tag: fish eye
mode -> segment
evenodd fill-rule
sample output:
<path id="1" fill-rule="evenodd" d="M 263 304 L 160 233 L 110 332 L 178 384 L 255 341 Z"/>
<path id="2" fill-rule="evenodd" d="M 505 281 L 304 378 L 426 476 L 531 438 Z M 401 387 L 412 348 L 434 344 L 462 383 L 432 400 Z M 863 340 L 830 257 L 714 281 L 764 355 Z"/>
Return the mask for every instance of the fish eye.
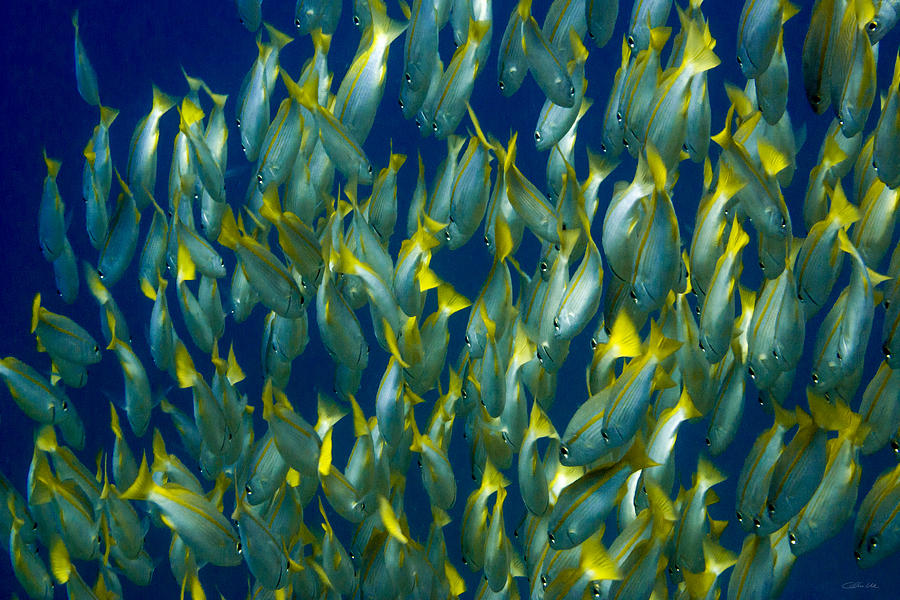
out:
<path id="1" fill-rule="evenodd" d="M 62 297 L 62 291 L 57 288 L 56 292 L 58 296 Z"/>
<path id="2" fill-rule="evenodd" d="M 568 94 L 570 98 L 574 98 L 575 94 L 575 92 L 574 85 L 570 85 L 569 91 Z"/>
<path id="3" fill-rule="evenodd" d="M 725 208 L 723 212 L 724 216 L 729 216 L 729 209 Z"/>
<path id="4" fill-rule="evenodd" d="M 546 589 L 548 582 L 546 576 L 542 574 L 540 578 L 542 589 Z M 553 538 L 553 534 L 548 534 L 548 536 L 552 542 Z"/>
<path id="5" fill-rule="evenodd" d="M 601 142 L 600 147 L 601 152 L 606 153 L 607 151 L 606 145 L 603 142 L 602 144 Z"/>
<path id="6" fill-rule="evenodd" d="M 705 347 L 701 339 L 700 341 L 699 339 L 698 344 L 700 349 L 705 352 Z"/>
<path id="7" fill-rule="evenodd" d="M 546 272 L 548 269 L 548 265 L 546 261 L 542 261 L 539 266 L 542 273 Z"/>
<path id="8" fill-rule="evenodd" d="M 542 136 L 540 132 L 536 131 L 534 133 L 534 138 L 536 142 L 540 142 L 542 140 Z"/>
<path id="9" fill-rule="evenodd" d="M 555 543 L 555 537 L 552 532 L 548 532 L 548 539 L 551 545 Z"/>
<path id="10" fill-rule="evenodd" d="M 821 97 L 815 94 L 810 97 L 810 101 L 814 104 L 818 105 L 821 101 Z"/>
<path id="11" fill-rule="evenodd" d="M 689 150 L 689 149 L 686 142 L 682 144 L 682 149 L 684 152 L 688 152 Z"/>
<path id="12" fill-rule="evenodd" d="M 96 353 L 100 352 L 99 351 L 99 348 L 96 344 L 93 348 L 93 352 Z"/>
<path id="13" fill-rule="evenodd" d="M 597 339 L 591 338 L 590 342 L 590 346 L 592 350 L 596 349 L 596 348 L 598 344 L 596 340 Z"/>
<path id="14" fill-rule="evenodd" d="M 243 142 L 242 144 L 241 142 L 241 145 L 242 151 L 246 152 L 246 147 Z"/>
<path id="15" fill-rule="evenodd" d="M 754 518 L 753 520 L 753 524 L 755 529 L 759 529 L 761 526 L 761 522 L 758 518 Z"/>
<path id="16" fill-rule="evenodd" d="M 767 506 L 767 510 L 768 514 L 770 517 L 774 517 L 775 512 L 775 508 L 773 504 L 768 502 Z"/>
<path id="17" fill-rule="evenodd" d="M 403 99 L 398 99 L 398 103 L 401 109 L 405 108 L 404 107 L 404 104 L 402 100 Z"/>
<path id="18" fill-rule="evenodd" d="M 242 26 L 245 22 L 243 18 L 241 17 L 239 17 L 239 21 Z"/>
<path id="19" fill-rule="evenodd" d="M 781 224 L 780 227 L 785 230 L 787 223 L 786 219 L 782 216 L 781 220 Z"/>
<path id="20" fill-rule="evenodd" d="M 616 114 L 616 118 L 619 123 L 621 123 L 623 120 L 623 116 L 621 112 L 622 111 L 617 111 Z"/>
<path id="21" fill-rule="evenodd" d="M 636 303 L 637 303 L 637 297 L 633 289 L 629 291 L 629 294 L 632 300 Z"/>
<path id="22" fill-rule="evenodd" d="M 775 359 L 780 359 L 777 349 L 773 349 L 772 352 L 772 354 Z"/>
<path id="23" fill-rule="evenodd" d="M 433 130 L 436 132 L 438 130 L 438 126 L 436 122 L 433 122 L 432 125 Z"/>
<path id="24" fill-rule="evenodd" d="M 739 523 L 743 521 L 743 516 L 741 512 L 740 511 L 736 511 L 736 517 Z"/>
<path id="25" fill-rule="evenodd" d="M 471 346 L 471 342 L 470 338 L 468 334 L 467 333 L 464 339 L 464 340 L 467 346 Z"/>
<path id="26" fill-rule="evenodd" d="M 842 361 L 842 355 L 840 351 L 836 352 L 836 356 L 839 361 Z"/>
<path id="27" fill-rule="evenodd" d="M 707 447 L 711 447 L 711 441 L 709 437 L 706 437 L 704 441 L 707 446 Z"/>
<path id="28" fill-rule="evenodd" d="M 360 22 L 360 20 L 358 16 L 356 15 L 354 15 L 352 19 L 355 26 L 359 26 Z"/>
<path id="29" fill-rule="evenodd" d="M 634 48 L 635 44 L 635 40 L 633 36 L 629 35 L 627 38 L 627 43 L 630 48 Z"/>
<path id="30" fill-rule="evenodd" d="M 737 58 L 737 62 L 739 66 L 742 66 L 742 60 L 739 55 Z"/>
<path id="31" fill-rule="evenodd" d="M 488 237 L 486 236 L 484 236 L 483 240 L 486 246 L 490 246 L 490 241 Z"/>
<path id="32" fill-rule="evenodd" d="M 464 555 L 462 558 L 462 561 L 464 565 L 468 565 L 468 561 L 466 557 Z"/>
<path id="33" fill-rule="evenodd" d="M 238 541 L 236 545 L 236 549 L 238 554 L 242 554 L 242 545 L 240 541 Z"/>
<path id="34" fill-rule="evenodd" d="M 601 436 L 603 439 L 603 440 L 608 442 L 609 440 L 609 436 L 607 431 L 604 427 L 602 430 L 601 428 Z"/>
<path id="35" fill-rule="evenodd" d="M 872 20 L 874 21 L 870 21 L 867 25 L 867 28 L 869 32 L 874 32 L 878 29 L 879 25 L 878 21 L 876 20 Z"/>
<path id="36" fill-rule="evenodd" d="M 543 365 L 543 359 L 541 355 L 539 350 L 537 351 L 536 352 L 536 356 L 540 364 Z"/>
<path id="37" fill-rule="evenodd" d="M 766 268 L 764 263 L 760 260 L 759 262 L 758 260 L 758 266 L 761 268 L 759 269 L 765 270 Z"/>
<path id="38" fill-rule="evenodd" d="M 356 558 L 355 554 L 351 551 L 348 552 L 348 555 L 351 560 L 355 560 Z"/>
<path id="39" fill-rule="evenodd" d="M 98 269 L 97 271 L 100 279 L 104 279 L 105 276 L 104 273 L 102 269 Z"/>
<path id="40" fill-rule="evenodd" d="M 445 229 L 444 232 L 444 236 L 447 241 L 450 241 L 451 237 L 451 235 L 448 229 Z"/>
<path id="41" fill-rule="evenodd" d="M 592 593 L 594 598 L 600 598 L 601 596 L 601 591 L 599 583 L 595 582 L 592 587 Z"/>
<path id="42" fill-rule="evenodd" d="M 417 117 L 415 120 L 415 123 L 418 129 L 421 129 L 422 125 L 422 124 Z"/>
<path id="43" fill-rule="evenodd" d="M 405 80 L 407 84 L 411 84 L 412 80 L 412 79 L 409 73 L 407 71 L 405 74 Z"/>
<path id="44" fill-rule="evenodd" d="M 502 91 L 504 91 L 505 87 L 504 81 L 500 80 L 498 82 L 499 89 Z"/>
<path id="45" fill-rule="evenodd" d="M 241 120 L 238 118 L 235 119 L 236 127 L 239 128 L 241 127 Z"/>
<path id="46" fill-rule="evenodd" d="M 812 379 L 813 384 L 818 384 L 819 380 L 819 377 L 817 373 L 815 372 L 813 372 L 811 376 L 811 381 Z"/>
<path id="47" fill-rule="evenodd" d="M 64 411 L 66 411 L 68 410 L 68 406 L 66 401 L 63 401 L 61 406 Z"/>
<path id="48" fill-rule="evenodd" d="M 554 328 L 558 331 L 560 328 L 560 326 L 558 318 L 555 317 L 553 321 Z"/>
<path id="49" fill-rule="evenodd" d="M 245 487 L 245 491 L 247 495 L 252 495 L 253 491 L 249 484 L 246 484 Z"/>
<path id="50" fill-rule="evenodd" d="M 296 27 L 299 28 L 301 27 L 301 21 L 299 18 L 295 18 L 295 20 L 294 22 Z"/>
<path id="51" fill-rule="evenodd" d="M 877 549 L 878 545 L 878 540 L 877 536 L 873 536 L 869 538 L 868 543 L 868 547 L 869 551 L 871 551 Z"/>
<path id="52" fill-rule="evenodd" d="M 875 171 L 878 171 L 878 168 L 877 161 L 873 160 L 872 165 L 872 166 Z"/>
<path id="53" fill-rule="evenodd" d="M 899 444 L 897 440 L 891 440 L 890 444 L 891 446 L 892 451 L 896 454 L 896 453 L 900 452 L 900 442 Z"/>
<path id="54" fill-rule="evenodd" d="M 367 166 L 367 170 L 370 175 L 371 174 L 373 173 L 373 168 L 371 164 Z"/>
<path id="55" fill-rule="evenodd" d="M 468 394 L 466 390 L 464 389 L 462 390 L 461 391 L 461 395 L 462 399 L 466 399 L 468 398 Z M 467 437 L 467 433 L 466 435 L 465 431 L 463 435 L 465 439 Z"/>
<path id="56" fill-rule="evenodd" d="M 788 535 L 790 545 L 796 545 L 798 542 L 797 536 L 792 532 L 791 531 Z"/>
<path id="57" fill-rule="evenodd" d="M 223 267 L 224 267 L 224 261 L 220 256 L 219 263 L 220 261 L 220 266 Z"/>
<path id="58" fill-rule="evenodd" d="M 629 149 L 630 146 L 628 140 L 623 138 L 623 146 L 625 149 Z"/>
<path id="59" fill-rule="evenodd" d="M 882 351 L 885 357 L 885 358 L 890 359 L 892 358 L 892 354 L 887 344 L 882 345 Z"/>
<path id="60" fill-rule="evenodd" d="M 588 34 L 591 40 L 595 39 L 595 38 L 594 34 L 590 31 L 589 30 Z"/>

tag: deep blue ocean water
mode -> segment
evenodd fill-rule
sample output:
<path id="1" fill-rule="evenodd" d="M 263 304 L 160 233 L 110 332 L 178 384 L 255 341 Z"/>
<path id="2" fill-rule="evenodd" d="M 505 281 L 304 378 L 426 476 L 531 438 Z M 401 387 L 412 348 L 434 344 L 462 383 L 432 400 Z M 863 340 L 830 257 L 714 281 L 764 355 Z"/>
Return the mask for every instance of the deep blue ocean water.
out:
<path id="1" fill-rule="evenodd" d="M 232 1 L 151 2 L 52 2 L 38 0 L 8 6 L 0 44 L 0 111 L 4 143 L 0 144 L 2 215 L 0 219 L 0 356 L 14 355 L 41 370 L 50 370 L 46 355 L 38 354 L 29 327 L 32 296 L 41 291 L 49 309 L 75 318 L 100 338 L 97 307 L 83 283 L 78 303 L 67 307 L 56 297 L 52 269 L 40 254 L 37 233 L 37 210 L 45 168 L 40 149 L 63 162 L 58 185 L 71 217 L 69 236 L 79 260 L 97 261 L 84 232 L 84 210 L 80 197 L 83 148 L 97 120 L 96 110 L 78 96 L 74 78 L 72 11 L 80 8 L 81 36 L 98 76 L 102 102 L 121 111 L 111 130 L 112 160 L 123 173 L 132 128 L 150 109 L 151 82 L 176 98 L 188 92 L 180 69 L 205 80 L 214 91 L 231 94 L 226 110 L 230 128 L 229 169 L 246 165 L 233 124 L 234 102 L 242 79 L 257 55 L 253 34 L 242 28 Z M 858 570 L 853 559 L 852 522 L 838 536 L 796 562 L 783 598 L 900 597 L 900 556 L 895 555 L 870 570 Z M 484 128 L 504 141 L 512 130 L 519 131 L 518 165 L 535 183 L 543 183 L 546 155 L 535 152 L 530 135 L 544 98 L 530 76 L 512 99 L 503 98 L 496 88 L 496 49 L 513 2 L 494 1 L 494 50 L 476 84 L 471 103 Z M 416 175 L 416 153 L 421 152 L 429 181 L 445 153 L 445 142 L 420 137 L 413 122 L 403 120 L 396 102 L 401 73 L 400 39 L 391 49 L 384 101 L 365 147 L 377 170 L 386 164 L 390 146 L 409 157 L 399 176 L 400 217 L 397 230 L 402 230 Z M 790 113 L 796 129 L 805 124 L 808 137 L 797 158 L 798 172 L 784 194 L 792 214 L 796 235 L 803 235 L 801 211 L 805 187 L 832 114 L 816 116 L 805 102 L 800 76 L 800 51 L 810 16 L 810 1 L 785 25 L 785 43 L 791 74 Z M 115 357 L 106 352 L 102 362 L 90 369 L 88 386 L 67 392 L 86 422 L 89 443 L 79 458 L 91 468 L 100 449 L 112 449 L 107 398 L 121 395 L 122 377 Z M 737 553 L 744 534 L 733 517 L 734 486 L 745 456 L 757 435 L 771 424 L 771 418 L 755 401 L 756 391 L 749 383 L 744 418 L 737 440 L 714 462 L 730 479 L 715 489 L 722 502 L 710 507 L 711 517 L 732 520 L 720 542 Z M 601 50 L 589 44 L 587 95 L 596 102 L 579 127 L 576 167 L 581 178 L 586 175 L 585 145 L 597 150 L 603 110 L 619 57 L 619 44 L 632 3 L 623 1 L 614 39 Z M 714 134 L 722 128 L 728 103 L 722 83 L 745 84 L 734 57 L 741 2 L 708 0 L 703 7 L 723 63 L 708 75 Z M 0 469 L 23 491 L 32 448 L 34 425 L 15 406 L 5 389 L 0 389 Z M 300 412 L 314 421 L 316 390 L 331 390 L 333 368 L 311 319 L 309 346 L 294 363 L 289 395 Z M 470 299 L 476 297 L 491 263 L 478 234 L 462 250 L 438 252 L 431 266 Z M 585 396 L 584 369 L 589 363 L 592 323 L 573 343 L 569 358 L 560 374 L 556 400 L 549 415 L 561 430 Z M 474 489 L 462 418 L 454 429 L 451 453 L 459 487 L 452 523 L 444 530 L 450 556 L 467 579 L 467 597 L 473 594 L 479 582 L 459 561 L 459 527 L 466 496 Z M 151 304 L 138 291 L 135 267 L 111 291 L 123 309 L 154 387 L 163 389 L 171 384 L 150 362 L 144 331 Z M 237 326 L 229 320 L 224 346 L 234 340 L 236 355 L 249 378 L 240 386 L 258 406 L 260 383 L 259 352 L 263 309 L 258 306 L 250 320 Z M 160 560 L 150 588 L 126 587 L 126 598 L 173 597 L 178 589 L 167 565 L 168 532 L 152 528 L 145 545 Z M 673 196 L 684 240 L 690 239 L 703 174 L 700 166 L 684 161 Z M 350 24 L 351 2 L 345 2 L 341 25 L 333 39 L 328 58 L 337 87 L 356 50 L 360 33 Z M 703 450 L 704 422 L 686 424 L 679 433 L 676 462 L 681 485 L 689 488 L 698 453 Z M 230 570 L 207 567 L 200 574 L 208 594 L 223 593 L 228 599 L 245 597 L 249 573 L 243 566 Z M 412 533 L 424 542 L 430 515 L 427 497 L 413 465 L 407 485 L 406 508 Z M 358 399 L 368 415 L 373 413 L 374 393 L 388 358 L 374 345 Z M 177 120 L 174 110 L 161 121 L 157 197 L 163 197 Z M 864 457 L 860 499 L 881 472 L 896 463 L 887 447 L 872 457 Z M 282 54 L 281 66 L 294 76 L 313 51 L 309 37 L 295 40 Z M 293 2 L 265 1 L 263 17 L 282 31 L 293 32 Z M 802 398 L 815 334 L 825 310 L 807 324 L 806 355 L 800 365 L 790 407 Z M 893 31 L 880 43 L 879 90 L 889 84 L 900 31 Z M 632 177 L 634 164 L 627 156 L 601 188 L 595 238 L 615 181 Z M 878 366 L 882 309 L 876 315 L 861 391 Z M 335 431 L 335 464 L 343 466 L 352 444 L 352 426 L 346 418 Z M 524 512 L 513 483 L 505 510 L 509 535 Z M 465 313 L 452 317 L 449 357 L 454 359 L 462 343 Z M 5 558 L 0 561 L 0 594 L 22 593 Z M 539 248 L 534 237 L 529 233 L 516 258 L 530 271 Z M 154 420 L 177 455 L 177 442 L 168 419 L 157 410 Z M 233 205 L 240 201 L 249 172 L 239 171 L 228 193 Z M 454 49 L 449 28 L 442 32 L 441 50 L 445 63 Z M 168 399 L 190 410 L 190 392 L 171 390 Z M 150 436 L 138 441 L 128 431 L 126 435 L 134 452 L 149 451 Z M 342 541 L 348 545 L 353 529 L 333 517 Z M 752 286 L 759 281 L 758 269 L 748 264 L 743 280 Z M 534 0 L 534 12 L 540 22 L 549 2 Z M 874 584 L 877 588 L 845 590 L 847 581 Z M 395 257 L 403 236 L 396 232 L 389 249 Z M 313 503 L 306 512 L 311 529 L 318 518 Z M 846 271 L 834 289 L 834 299 L 848 278 Z M 877 105 L 871 113 L 867 133 L 878 119 Z M 396 3 L 390 1 L 389 15 L 401 17 Z M 85 580 L 94 582 L 93 568 L 84 567 Z M 208 365 L 196 349 L 191 349 L 196 363 Z M 678 29 L 674 9 L 668 24 Z M 418 415 L 421 424 L 429 411 L 420 408 Z M 142 223 L 142 241 L 150 217 Z"/>

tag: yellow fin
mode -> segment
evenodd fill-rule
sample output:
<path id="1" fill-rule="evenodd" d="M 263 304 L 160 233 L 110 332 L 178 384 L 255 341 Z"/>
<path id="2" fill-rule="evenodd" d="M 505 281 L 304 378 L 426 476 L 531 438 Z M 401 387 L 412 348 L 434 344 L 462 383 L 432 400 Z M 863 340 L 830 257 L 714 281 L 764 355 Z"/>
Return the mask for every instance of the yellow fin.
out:
<path id="1" fill-rule="evenodd" d="M 379 515 L 385 528 L 389 534 L 403 544 L 407 544 L 409 540 L 404 534 L 399 521 L 396 516 L 392 507 L 387 499 L 382 495 L 378 495 Z"/>
<path id="2" fill-rule="evenodd" d="M 73 567 L 71 563 L 68 551 L 61 537 L 55 534 L 51 543 L 50 554 L 50 564 L 52 573 L 54 578 L 58 583 L 63 584 L 68 581 Z"/>

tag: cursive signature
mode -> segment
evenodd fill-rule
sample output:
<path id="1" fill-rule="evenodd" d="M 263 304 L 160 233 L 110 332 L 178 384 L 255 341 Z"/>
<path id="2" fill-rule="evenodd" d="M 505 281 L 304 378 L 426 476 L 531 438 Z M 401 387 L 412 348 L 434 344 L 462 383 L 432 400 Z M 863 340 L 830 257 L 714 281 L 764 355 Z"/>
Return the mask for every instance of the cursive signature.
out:
<path id="1" fill-rule="evenodd" d="M 848 581 L 843 583 L 841 587 L 846 590 L 853 589 L 870 589 L 875 590 L 879 589 L 878 583 L 872 582 Z"/>

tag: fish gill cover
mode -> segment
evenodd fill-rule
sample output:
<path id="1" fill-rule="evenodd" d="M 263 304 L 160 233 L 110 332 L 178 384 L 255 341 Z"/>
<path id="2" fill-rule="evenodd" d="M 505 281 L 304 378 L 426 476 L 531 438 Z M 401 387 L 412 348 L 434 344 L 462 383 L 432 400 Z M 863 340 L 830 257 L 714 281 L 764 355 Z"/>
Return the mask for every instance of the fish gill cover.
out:
<path id="1" fill-rule="evenodd" d="M 795 6 L 782 0 L 746 3 L 565 1 L 561 2 L 251 2 L 27 3 L 11 8 L 3 44 L 5 131 L 2 318 L 0 435 L 2 586 L 11 596 L 48 597 L 469 597 L 788 598 L 894 594 L 900 532 L 898 324 L 900 259 L 894 227 L 900 182 L 896 2 L 829 0 Z"/>

